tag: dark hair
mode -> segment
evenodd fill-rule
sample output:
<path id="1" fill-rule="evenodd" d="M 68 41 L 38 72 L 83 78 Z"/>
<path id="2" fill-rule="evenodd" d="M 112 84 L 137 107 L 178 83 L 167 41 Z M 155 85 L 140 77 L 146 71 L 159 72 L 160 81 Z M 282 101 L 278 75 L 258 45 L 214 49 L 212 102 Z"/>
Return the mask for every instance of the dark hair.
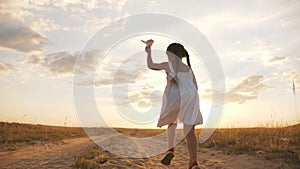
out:
<path id="1" fill-rule="evenodd" d="M 187 63 L 190 68 L 191 66 L 188 52 L 187 51 L 182 44 L 177 43 L 173 43 L 171 44 L 167 47 L 167 51 L 168 51 L 174 54 L 181 59 L 185 57 L 187 58 Z"/>

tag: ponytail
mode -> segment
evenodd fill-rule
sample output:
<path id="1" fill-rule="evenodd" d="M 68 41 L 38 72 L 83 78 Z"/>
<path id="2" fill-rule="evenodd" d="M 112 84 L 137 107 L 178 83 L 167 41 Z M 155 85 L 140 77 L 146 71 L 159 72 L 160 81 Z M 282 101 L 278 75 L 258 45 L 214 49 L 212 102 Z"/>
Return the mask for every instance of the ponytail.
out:
<path id="1" fill-rule="evenodd" d="M 191 68 L 190 59 L 189 60 L 189 55 L 186 49 L 184 49 L 184 52 L 187 59 L 187 63 L 190 68 Z"/>
<path id="2" fill-rule="evenodd" d="M 187 51 L 182 44 L 177 43 L 173 43 L 171 44 L 167 47 L 167 51 L 168 51 L 176 55 L 177 57 L 174 57 L 177 59 L 178 56 L 178 58 L 183 59 L 181 58 L 186 57 L 187 59 L 187 63 L 190 68 L 191 66 L 188 52 Z"/>

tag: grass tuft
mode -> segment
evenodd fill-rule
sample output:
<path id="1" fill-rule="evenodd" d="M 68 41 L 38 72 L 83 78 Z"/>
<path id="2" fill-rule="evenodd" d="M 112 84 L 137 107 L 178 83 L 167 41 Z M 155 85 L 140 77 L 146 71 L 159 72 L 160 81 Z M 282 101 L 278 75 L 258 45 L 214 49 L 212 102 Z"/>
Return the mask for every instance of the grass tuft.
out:
<path id="1" fill-rule="evenodd" d="M 72 168 L 79 169 L 86 169 L 101 168 L 101 166 L 109 161 L 109 157 L 105 154 L 104 155 L 102 149 L 97 146 L 96 145 L 93 149 L 86 152 L 76 157 L 75 158 L 75 162 L 72 166 Z"/>

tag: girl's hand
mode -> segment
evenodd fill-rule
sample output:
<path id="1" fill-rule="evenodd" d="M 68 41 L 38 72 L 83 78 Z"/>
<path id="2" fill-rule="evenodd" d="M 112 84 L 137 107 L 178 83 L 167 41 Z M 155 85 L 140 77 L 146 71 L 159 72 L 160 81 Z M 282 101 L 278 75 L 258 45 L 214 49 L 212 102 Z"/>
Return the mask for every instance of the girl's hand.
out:
<path id="1" fill-rule="evenodd" d="M 150 39 L 146 41 L 142 40 L 141 41 L 146 44 L 146 46 L 145 50 L 147 54 L 150 54 L 151 52 L 151 47 L 154 42 L 154 40 Z"/>
<path id="2" fill-rule="evenodd" d="M 146 41 L 142 40 L 141 41 L 147 45 L 147 47 L 151 48 L 151 47 L 154 42 L 154 40 L 150 39 Z"/>

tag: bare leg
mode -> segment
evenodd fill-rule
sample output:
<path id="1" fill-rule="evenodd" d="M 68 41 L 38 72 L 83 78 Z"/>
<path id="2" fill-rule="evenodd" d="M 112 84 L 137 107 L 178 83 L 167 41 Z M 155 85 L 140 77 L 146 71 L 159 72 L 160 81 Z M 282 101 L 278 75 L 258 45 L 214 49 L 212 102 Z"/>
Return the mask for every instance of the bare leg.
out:
<path id="1" fill-rule="evenodd" d="M 175 145 L 175 134 L 177 125 L 176 123 L 174 124 L 169 124 L 168 127 L 167 131 L 168 147 L 168 151 L 164 158 L 160 161 L 165 165 L 170 165 L 171 163 L 172 158 L 173 160 L 174 154 L 174 149 L 173 149 Z"/>
<path id="2" fill-rule="evenodd" d="M 168 145 L 168 149 L 173 148 L 175 145 L 175 140 L 176 130 L 177 124 L 175 123 L 170 124 L 168 125 L 167 134 Z"/>
<path id="3" fill-rule="evenodd" d="M 197 161 L 197 151 L 198 147 L 197 140 L 195 133 L 194 125 L 188 125 L 184 124 L 184 130 L 186 138 L 187 143 L 187 147 L 189 154 L 190 158 L 189 163 L 189 167 L 193 162 Z"/>

